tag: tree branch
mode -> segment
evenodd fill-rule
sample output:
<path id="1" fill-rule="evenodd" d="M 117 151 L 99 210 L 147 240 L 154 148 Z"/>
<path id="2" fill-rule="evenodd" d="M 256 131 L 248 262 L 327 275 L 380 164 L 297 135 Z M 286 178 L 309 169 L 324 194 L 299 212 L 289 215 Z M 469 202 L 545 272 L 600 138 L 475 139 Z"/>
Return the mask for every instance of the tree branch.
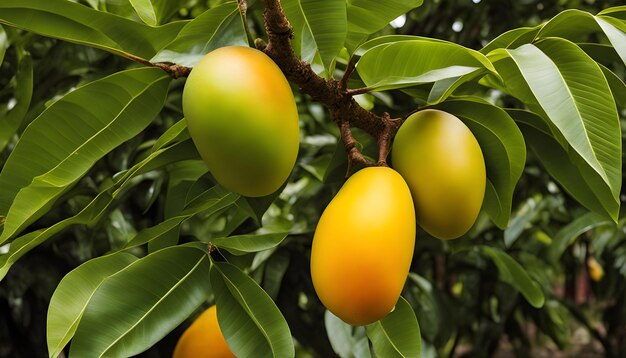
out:
<path id="1" fill-rule="evenodd" d="M 388 114 L 381 116 L 360 107 L 352 97 L 354 94 L 363 93 L 370 91 L 361 89 L 347 90 L 347 82 L 356 65 L 353 61 L 349 62 L 343 77 L 340 81 L 332 78 L 327 80 L 316 74 L 309 64 L 299 59 L 292 49 L 291 42 L 293 35 L 293 30 L 285 15 L 279 0 L 265 0 L 264 22 L 268 38 L 268 44 L 258 38 L 255 42 L 256 47 L 269 56 L 280 68 L 288 80 L 298 86 L 301 92 L 310 96 L 313 100 L 321 103 L 329 110 L 332 120 L 339 126 L 342 139 L 346 147 L 349 159 L 349 168 L 355 163 L 369 165 L 387 165 L 386 160 L 390 142 L 402 123 L 402 119 L 391 119 Z M 350 127 L 356 127 L 362 129 L 377 139 L 379 146 L 379 159 L 377 164 L 372 163 L 365 158 L 356 147 Z"/>

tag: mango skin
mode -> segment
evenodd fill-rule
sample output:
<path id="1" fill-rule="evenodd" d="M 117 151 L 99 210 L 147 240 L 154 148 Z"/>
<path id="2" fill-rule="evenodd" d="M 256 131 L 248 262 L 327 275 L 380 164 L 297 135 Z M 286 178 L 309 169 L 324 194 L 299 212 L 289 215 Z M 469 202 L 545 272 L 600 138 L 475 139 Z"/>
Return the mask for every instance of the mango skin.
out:
<path id="1" fill-rule="evenodd" d="M 202 158 L 217 181 L 228 189 L 245 196 L 256 197 L 268 195 L 276 191 L 285 182 L 294 166 L 299 148 L 299 132 L 298 113 L 294 97 L 288 82 L 276 64 L 262 52 L 248 47 L 230 46 L 214 50 L 201 59 L 194 67 L 186 81 L 183 93 L 183 110 L 191 137 Z"/>
<path id="2" fill-rule="evenodd" d="M 354 325 L 367 325 L 384 317 L 394 308 L 400 295 L 408 274 L 413 255 L 416 229 L 414 207 L 408 186 L 397 172 L 387 167 L 368 167 L 352 175 L 325 209 L 318 223 L 313 239 L 311 257 L 311 274 L 315 291 L 326 308 L 347 323 Z"/>
<path id="3" fill-rule="evenodd" d="M 216 306 L 214 305 L 203 312 L 186 330 L 178 341 L 173 354 L 173 358 L 230 358 L 235 356 L 230 350 L 221 332 L 217 319 Z"/>
<path id="4" fill-rule="evenodd" d="M 480 211 L 484 197 L 486 182 L 486 170 L 482 151 L 475 137 L 466 125 L 454 115 L 438 110 L 429 109 L 420 111 L 408 117 L 397 133 L 392 148 L 392 165 L 406 181 L 411 191 L 415 205 L 417 222 L 424 230 L 434 237 L 444 240 L 457 238 L 465 234 L 473 225 Z"/>

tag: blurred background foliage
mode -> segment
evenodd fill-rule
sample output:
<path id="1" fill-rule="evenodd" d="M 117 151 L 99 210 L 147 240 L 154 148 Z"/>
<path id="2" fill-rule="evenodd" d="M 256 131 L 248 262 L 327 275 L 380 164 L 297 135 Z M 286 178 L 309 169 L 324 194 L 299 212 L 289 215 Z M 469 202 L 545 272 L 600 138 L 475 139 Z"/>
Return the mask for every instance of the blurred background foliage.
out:
<path id="1" fill-rule="evenodd" d="M 403 294 L 415 309 L 421 326 L 424 357 L 449 356 L 626 356 L 626 239 L 623 214 L 617 226 L 591 215 L 559 188 L 529 152 L 526 168 L 514 195 L 514 214 L 508 229 L 502 232 L 482 216 L 467 238 L 444 243 L 418 231 L 413 267 Z M 321 105 L 312 102 L 296 92 L 300 115 L 302 141 L 297 165 L 288 184 L 262 218 L 263 226 L 234 209 L 207 217 L 194 217 L 181 228 L 180 237 L 183 242 L 195 237 L 202 240 L 229 233 L 290 231 L 288 241 L 277 250 L 228 259 L 250 268 L 250 273 L 276 301 L 288 321 L 297 343 L 298 356 L 333 357 L 336 351 L 349 351 L 364 334 L 362 329 L 349 330 L 346 339 L 333 338 L 346 328 L 329 317 L 313 292 L 309 271 L 310 242 L 319 215 L 341 185 L 346 167 L 342 148 L 337 146 L 337 131 Z M 0 286 L 0 357 L 46 357 L 45 324 L 49 299 L 61 278 L 79 264 L 121 245 L 140 230 L 163 220 L 165 208 L 176 205 L 177 195 L 214 182 L 198 161 L 187 161 L 138 177 L 106 220 L 91 228 L 76 225 L 35 250 L 16 263 Z M 33 92 L 24 127 L 51 103 L 78 86 L 136 64 L 105 52 L 4 27 L 0 34 L 0 57 L 5 37 L 11 40 L 0 69 L 0 119 L 13 108 L 25 77 L 18 69 L 26 55 L 32 58 Z M 565 9 L 574 8 L 596 13 L 606 7 L 622 4 L 622 0 L 426 0 L 423 6 L 396 20 L 380 34 L 402 33 L 440 38 L 478 49 L 503 32 L 516 27 L 536 25 Z M 181 117 L 182 79 L 174 82 L 164 109 L 148 129 L 97 163 L 83 180 L 60 200 L 56 208 L 33 225 L 43 227 L 74 214 L 98 193 L 99 186 L 141 159 L 154 140 Z M 482 244 L 504 248 L 540 283 L 546 295 L 546 306 L 534 309 L 506 281 L 480 251 Z M 399 92 L 360 96 L 361 105 L 381 113 L 405 114 L 417 106 L 412 98 Z M 127 0 L 84 0 L 84 5 L 139 20 Z M 220 1 L 183 0 L 171 20 L 193 18 Z M 169 357 L 183 325 L 141 357 Z M 256 33 L 262 36 L 261 4 L 251 2 L 249 20 Z M 18 137 L 14 137 L 0 152 L 0 166 L 4 163 Z M 369 137 L 356 133 L 365 153 L 375 149 Z M 490 98 L 507 106 L 516 104 L 499 93 L 489 93 Z M 624 68 L 615 70 L 624 78 Z"/>

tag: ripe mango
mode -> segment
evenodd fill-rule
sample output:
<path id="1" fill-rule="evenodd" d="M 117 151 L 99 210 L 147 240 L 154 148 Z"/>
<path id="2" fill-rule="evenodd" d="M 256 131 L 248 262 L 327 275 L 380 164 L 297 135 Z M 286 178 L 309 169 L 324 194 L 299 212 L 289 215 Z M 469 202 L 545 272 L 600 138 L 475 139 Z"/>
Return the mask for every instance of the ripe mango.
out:
<path id="1" fill-rule="evenodd" d="M 187 329 L 178 341 L 174 351 L 173 358 L 229 358 L 235 356 L 230 350 L 221 332 L 217 319 L 216 306 L 214 305 L 203 312 Z"/>
<path id="2" fill-rule="evenodd" d="M 311 273 L 315 291 L 324 305 L 334 314 L 351 325 L 364 325 L 372 323 L 384 317 L 394 308 L 404 285 L 412 260 L 416 228 L 414 208 L 408 186 L 397 172 L 387 167 L 370 167 L 361 170 L 351 176 L 323 212 L 316 228 L 312 245 L 311 260 Z"/>
<path id="3" fill-rule="evenodd" d="M 194 67 L 186 81 L 183 93 L 183 110 L 191 137 L 202 158 L 217 181 L 228 189 L 248 197 L 257 197 L 272 194 L 285 182 L 294 166 L 299 146 L 299 128 L 297 107 L 288 82 L 276 64 L 262 52 L 248 47 L 230 46 L 214 50 L 201 59 Z"/>
<path id="4" fill-rule="evenodd" d="M 408 117 L 397 133 L 392 148 L 392 165 L 406 181 L 411 191 L 415 207 L 417 222 L 424 230 L 433 236 L 443 240 L 454 239 L 466 233 L 474 224 L 482 206 L 486 183 L 486 170 L 482 151 L 475 137 L 466 125 L 454 115 L 438 110 L 429 109 L 420 111 Z"/>

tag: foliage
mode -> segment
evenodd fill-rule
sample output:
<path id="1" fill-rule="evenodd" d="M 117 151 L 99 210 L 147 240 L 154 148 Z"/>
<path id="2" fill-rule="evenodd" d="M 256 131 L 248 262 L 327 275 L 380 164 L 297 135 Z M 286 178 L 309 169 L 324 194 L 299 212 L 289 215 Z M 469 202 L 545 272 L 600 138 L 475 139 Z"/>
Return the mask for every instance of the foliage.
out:
<path id="1" fill-rule="evenodd" d="M 145 66 L 150 60 L 191 66 L 209 50 L 228 45 L 247 45 L 250 38 L 264 37 L 263 2 L 250 0 L 247 14 L 241 14 L 235 1 L 0 0 L 0 230 L 0 357 L 32 357 L 69 352 L 72 356 L 158 354 L 169 356 L 182 329 L 209 304 L 217 302 L 220 326 L 233 350 L 240 355 L 293 356 L 418 356 L 451 355 L 464 346 L 477 357 L 495 353 L 505 333 L 514 351 L 524 355 L 547 338 L 563 350 L 570 344 L 570 322 L 575 321 L 601 344 L 607 356 L 626 355 L 626 261 L 622 189 L 623 121 L 625 117 L 626 7 L 600 9 L 583 2 L 496 2 L 383 1 L 353 0 L 344 1 L 282 0 L 285 11 L 294 26 L 296 53 L 325 78 L 341 77 L 351 59 L 357 63 L 348 88 L 368 88 L 357 100 L 364 108 L 401 117 L 419 108 L 436 108 L 455 114 L 473 131 L 485 155 L 488 180 L 483 210 L 470 233 L 445 243 L 418 231 L 412 268 L 394 313 L 367 327 L 351 327 L 325 310 L 314 293 L 309 272 L 310 244 L 319 216 L 344 181 L 348 162 L 337 130 L 322 106 L 294 88 L 300 119 L 301 144 L 296 166 L 287 182 L 277 193 L 261 198 L 245 198 L 219 186 L 200 159 L 182 120 L 181 97 L 185 79 L 173 79 L 160 69 Z M 377 156 L 376 139 L 355 130 L 358 146 L 367 157 Z M 598 261 L 606 273 L 599 281 L 589 279 L 589 263 Z M 405 13 L 405 25 L 393 27 L 386 24 Z M 524 327 L 535 325 L 540 337 L 532 337 Z"/>

